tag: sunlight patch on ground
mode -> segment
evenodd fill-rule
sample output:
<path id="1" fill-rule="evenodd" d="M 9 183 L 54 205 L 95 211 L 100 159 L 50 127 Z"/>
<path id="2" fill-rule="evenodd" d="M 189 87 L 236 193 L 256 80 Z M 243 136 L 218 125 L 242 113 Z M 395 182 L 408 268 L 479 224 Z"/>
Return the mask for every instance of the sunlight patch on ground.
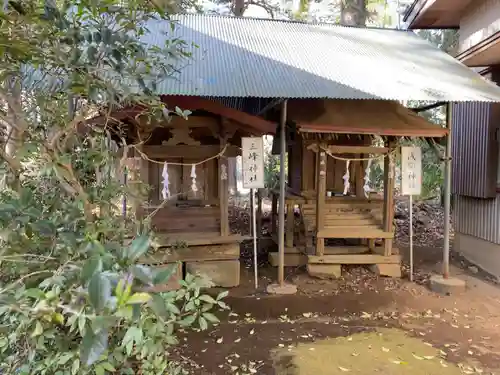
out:
<path id="1" fill-rule="evenodd" d="M 323 340 L 312 343 L 301 343 L 293 348 L 278 348 L 272 355 L 277 375 L 308 375 L 367 374 L 378 373 L 386 375 L 459 375 L 464 373 L 456 365 L 446 361 L 439 350 L 419 339 L 408 336 L 405 332 L 397 329 L 382 329 L 377 331 L 357 334 L 347 337 L 341 337 Z"/>

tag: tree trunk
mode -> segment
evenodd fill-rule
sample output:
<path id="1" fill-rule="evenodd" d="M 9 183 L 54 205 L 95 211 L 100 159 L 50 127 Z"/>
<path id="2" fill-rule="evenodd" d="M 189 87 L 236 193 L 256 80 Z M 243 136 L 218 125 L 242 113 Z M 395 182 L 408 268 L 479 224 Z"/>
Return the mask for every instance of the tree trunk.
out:
<path id="1" fill-rule="evenodd" d="M 340 21 L 342 25 L 351 26 L 365 26 L 368 14 L 366 4 L 366 0 L 341 0 L 341 14 Z"/>
<path id="2" fill-rule="evenodd" d="M 245 2 L 245 0 L 234 0 L 233 5 L 233 14 L 238 17 L 242 17 L 246 9 Z"/>

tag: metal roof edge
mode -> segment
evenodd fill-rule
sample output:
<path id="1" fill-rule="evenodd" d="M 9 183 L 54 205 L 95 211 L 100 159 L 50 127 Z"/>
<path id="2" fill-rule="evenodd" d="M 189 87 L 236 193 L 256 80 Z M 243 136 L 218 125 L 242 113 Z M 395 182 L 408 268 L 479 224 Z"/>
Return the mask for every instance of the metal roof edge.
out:
<path id="1" fill-rule="evenodd" d="M 338 23 L 318 22 L 312 22 L 297 20 L 278 19 L 274 19 L 259 17 L 239 17 L 230 15 L 210 14 L 179 14 L 171 16 L 171 20 L 179 20 L 183 18 L 211 18 L 234 19 L 243 20 L 241 21 L 251 20 L 262 21 L 270 23 L 298 24 L 313 26 L 321 26 L 341 28 L 361 29 L 386 31 L 391 32 L 391 31 L 403 33 L 411 32 L 411 30 L 392 28 L 384 28 L 373 26 L 366 26 L 344 25 Z"/>

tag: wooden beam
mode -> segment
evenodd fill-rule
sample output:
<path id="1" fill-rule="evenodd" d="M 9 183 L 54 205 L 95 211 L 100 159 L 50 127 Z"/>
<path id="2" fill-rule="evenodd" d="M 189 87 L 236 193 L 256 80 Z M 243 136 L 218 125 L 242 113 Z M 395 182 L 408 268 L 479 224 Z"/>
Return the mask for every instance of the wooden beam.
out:
<path id="1" fill-rule="evenodd" d="M 385 147 L 361 146 L 337 145 L 330 145 L 325 147 L 330 153 L 335 154 L 358 154 L 362 153 L 369 154 L 384 154 L 390 152 L 389 148 Z M 318 153 L 319 147 L 317 144 L 314 143 L 307 146 L 307 149 Z"/>
<path id="2" fill-rule="evenodd" d="M 436 125 L 435 127 L 417 128 L 383 128 L 354 127 L 350 125 L 314 124 L 307 124 L 301 123 L 296 125 L 301 133 L 328 133 L 351 134 L 378 135 L 383 136 L 415 137 L 444 137 L 448 132 L 447 128 L 442 128 Z"/>
<path id="3" fill-rule="evenodd" d="M 324 226 L 324 214 L 326 195 L 326 181 L 327 161 L 325 152 L 319 152 L 317 158 L 317 173 L 316 177 L 317 181 L 317 191 L 316 202 L 317 206 L 316 213 L 316 229 L 318 233 L 323 230 Z M 324 250 L 325 244 L 324 238 L 317 236 L 316 243 L 316 255 L 320 256 L 324 254 Z"/>
<path id="4" fill-rule="evenodd" d="M 343 146 L 331 145 L 327 147 L 330 152 L 336 154 L 345 154 L 343 153 L 354 154 L 364 153 L 367 154 L 384 154 L 389 152 L 389 148 L 385 147 L 360 146 Z"/>
<path id="5" fill-rule="evenodd" d="M 325 228 L 317 233 L 317 238 L 351 238 L 355 239 L 372 238 L 376 239 L 381 238 L 391 239 L 395 236 L 393 232 L 387 232 L 381 229 L 379 229 L 361 226 L 357 227 L 353 226 L 336 226 L 334 227 L 329 227 Z"/>
<path id="6" fill-rule="evenodd" d="M 181 261 L 195 261 L 218 260 L 224 260 L 239 259 L 240 253 L 240 246 L 236 241 L 228 244 L 191 246 L 190 247 L 169 249 L 161 249 L 153 254 L 139 259 L 139 263 L 151 264 L 166 263 Z"/>
<path id="7" fill-rule="evenodd" d="M 228 212 L 229 187 L 228 189 L 228 162 L 226 157 L 222 156 L 218 158 L 218 170 L 219 188 L 220 210 L 220 233 L 222 237 L 230 235 Z M 222 138 L 220 148 L 222 149 L 226 143 L 226 139 Z M 222 125 L 221 128 L 222 131 Z"/>
<path id="8" fill-rule="evenodd" d="M 334 255 L 312 256 L 308 256 L 308 263 L 317 264 L 399 264 L 401 261 L 401 256 L 399 255 L 386 256 L 371 254 L 352 254 L 347 255 Z"/>
<path id="9" fill-rule="evenodd" d="M 191 159 L 199 159 L 200 161 L 217 155 L 221 150 L 219 145 L 202 145 L 198 146 L 192 145 L 149 145 L 143 146 L 143 150 L 150 158 L 155 159 L 178 158 L 183 158 L 188 157 Z M 228 145 L 223 156 L 230 157 L 234 157 L 239 156 L 241 152 L 238 147 L 234 146 Z"/>

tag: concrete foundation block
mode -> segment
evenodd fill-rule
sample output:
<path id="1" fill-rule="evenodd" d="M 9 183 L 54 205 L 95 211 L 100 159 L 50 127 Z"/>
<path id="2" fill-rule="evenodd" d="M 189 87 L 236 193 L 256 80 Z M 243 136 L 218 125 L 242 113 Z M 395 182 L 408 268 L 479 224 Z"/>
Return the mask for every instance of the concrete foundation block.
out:
<path id="1" fill-rule="evenodd" d="M 437 293 L 444 295 L 458 294 L 464 292 L 466 288 L 466 283 L 464 280 L 452 277 L 447 278 L 443 278 L 443 276 L 439 275 L 432 275 L 429 280 L 429 286 L 431 290 Z"/>
<path id="2" fill-rule="evenodd" d="M 240 281 L 240 264 L 239 260 L 224 260 L 222 261 L 214 261 L 192 262 L 186 262 L 186 271 L 194 275 L 197 275 L 208 278 L 215 286 L 226 287 L 235 287 L 239 285 Z"/>
<path id="3" fill-rule="evenodd" d="M 323 279 L 336 278 L 341 277 L 341 264 L 307 264 L 307 271 L 310 276 Z"/>
<path id="4" fill-rule="evenodd" d="M 382 276 L 397 278 L 401 278 L 402 274 L 401 273 L 401 268 L 400 264 L 374 264 L 370 266 L 370 270 L 377 275 Z"/>

